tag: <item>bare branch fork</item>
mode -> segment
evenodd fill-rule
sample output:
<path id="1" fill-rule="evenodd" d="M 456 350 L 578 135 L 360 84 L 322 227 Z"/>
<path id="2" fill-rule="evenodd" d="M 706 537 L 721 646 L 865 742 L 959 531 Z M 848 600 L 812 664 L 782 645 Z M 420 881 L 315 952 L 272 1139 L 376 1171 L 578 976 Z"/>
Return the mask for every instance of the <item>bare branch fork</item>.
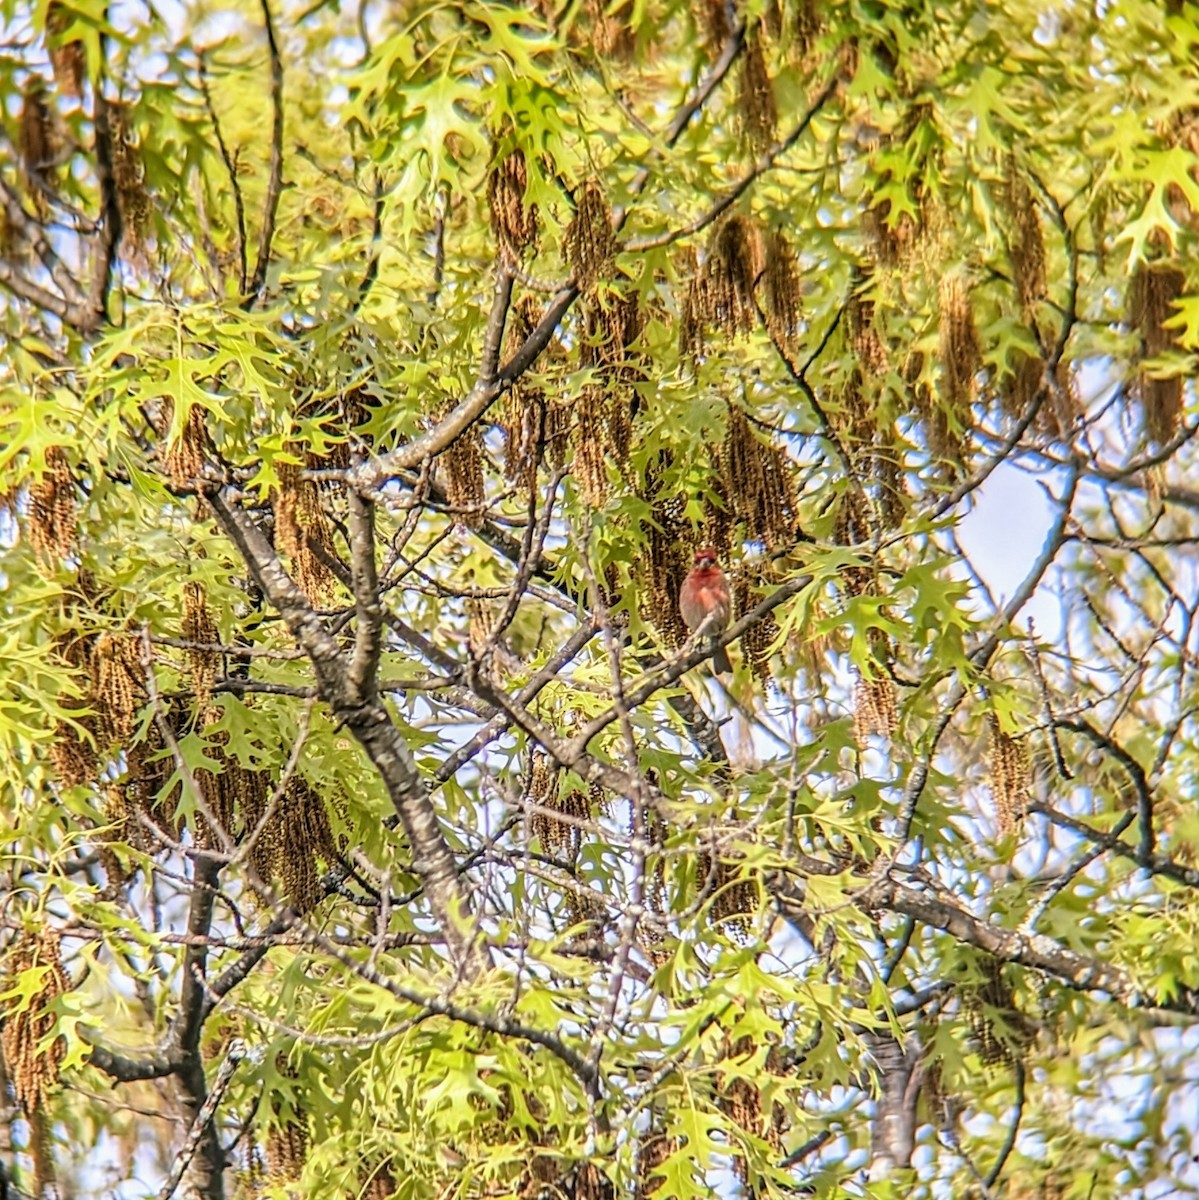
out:
<path id="1" fill-rule="evenodd" d="M 365 461 L 347 472 L 344 479 L 349 487 L 362 492 L 374 491 L 391 476 L 416 467 L 439 454 L 485 413 L 507 387 L 528 369 L 549 343 L 564 316 L 579 294 L 578 286 L 572 282 L 559 292 L 538 324 L 507 363 L 499 367 L 492 378 L 485 377 L 490 355 L 484 357 L 484 370 L 469 393 L 436 426 L 393 451 Z M 507 268 L 501 267 L 497 283 L 497 290 L 484 340 L 485 349 L 501 338 L 513 281 Z"/>
<path id="2" fill-rule="evenodd" d="M 477 942 L 471 927 L 472 902 L 456 871 L 455 860 L 441 830 L 438 819 L 412 753 L 373 689 L 370 667 L 377 657 L 376 595 L 355 596 L 363 611 L 365 629 L 357 632 L 353 659 L 347 663 L 338 645 L 285 570 L 271 546 L 252 518 L 216 488 L 207 497 L 222 527 L 238 549 L 258 587 L 277 610 L 314 665 L 320 696 L 363 746 L 381 776 L 412 848 L 413 864 L 456 962 L 471 975 L 486 967 L 486 955 Z M 357 585 L 367 589 L 373 570 L 373 544 L 367 555 L 372 564 L 356 563 Z M 354 536 L 360 543 L 370 535 L 366 510 L 358 510 Z"/>
<path id="3" fill-rule="evenodd" d="M 539 323 L 509 360 L 490 378 L 488 368 L 495 361 L 490 350 L 500 342 L 511 291 L 512 269 L 502 264 L 497 281 L 497 293 L 484 339 L 486 353 L 479 379 L 464 399 L 432 429 L 402 447 L 351 469 L 346 476 L 347 485 L 361 491 L 371 491 L 397 472 L 414 467 L 441 452 L 482 415 L 510 384 L 526 372 L 541 354 L 580 293 L 577 283 L 571 279 L 556 295 Z M 834 92 L 840 77 L 835 74 L 825 85 L 803 118 L 788 136 L 765 154 L 750 172 L 706 214 L 689 225 L 659 238 L 630 243 L 626 248 L 633 252 L 665 245 L 699 231 L 714 221 L 748 190 L 799 139 Z M 741 42 L 736 36 L 720 60 L 721 72 L 715 75 L 693 111 L 680 114 L 681 122 L 670 130 L 672 140 L 677 138 L 734 59 Z M 642 180 L 634 195 L 645 186 Z M 617 218 L 623 225 L 626 213 Z"/>

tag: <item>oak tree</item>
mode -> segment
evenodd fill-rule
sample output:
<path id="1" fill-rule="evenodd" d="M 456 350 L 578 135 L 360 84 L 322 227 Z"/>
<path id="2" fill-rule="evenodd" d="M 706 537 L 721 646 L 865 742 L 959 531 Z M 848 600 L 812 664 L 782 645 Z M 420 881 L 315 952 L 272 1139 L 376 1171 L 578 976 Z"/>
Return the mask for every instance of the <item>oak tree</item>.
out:
<path id="1" fill-rule="evenodd" d="M 1150 1197 L 1194 1192 L 1198 889 L 1195 354 L 1199 347 L 1199 7 L 1178 1 L 574 0 L 434 2 L 1 0 L 0 289 L 0 678 L 3 1171 L 19 1196 L 358 1197 Z M 712 639 L 688 637 L 677 599 L 696 547 L 711 545 L 732 581 L 731 677 L 712 676 Z"/>

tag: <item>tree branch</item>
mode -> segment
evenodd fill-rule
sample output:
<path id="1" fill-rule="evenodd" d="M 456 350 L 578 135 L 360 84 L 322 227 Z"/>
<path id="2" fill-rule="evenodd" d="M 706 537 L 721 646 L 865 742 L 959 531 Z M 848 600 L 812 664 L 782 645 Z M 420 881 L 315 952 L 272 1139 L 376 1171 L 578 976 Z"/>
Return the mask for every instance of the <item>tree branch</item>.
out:
<path id="1" fill-rule="evenodd" d="M 212 1087 L 192 1123 L 184 1143 L 177 1154 L 171 1171 L 157 1195 L 157 1200 L 170 1200 L 206 1136 L 212 1137 L 212 1124 L 218 1107 L 231 1081 L 237 1066 L 246 1056 L 246 1047 L 240 1039 L 235 1039 L 230 1045 L 225 1058 L 220 1067 Z"/>
<path id="2" fill-rule="evenodd" d="M 348 495 L 351 578 L 356 610 L 354 648 L 347 675 L 350 692 L 361 702 L 368 702 L 374 695 L 382 642 L 383 610 L 379 592 L 374 539 L 374 504 L 357 492 L 351 490 Z"/>
<path id="3" fill-rule="evenodd" d="M 453 857 L 414 758 L 382 703 L 375 697 L 363 700 L 350 687 L 347 668 L 337 645 L 283 567 L 266 538 L 247 514 L 229 501 L 221 490 L 215 488 L 206 496 L 221 525 L 239 551 L 258 587 L 280 614 L 313 663 L 322 699 L 360 742 L 380 774 L 410 844 L 414 867 L 455 960 L 472 975 L 486 967 L 487 956 L 476 939 L 470 897 L 460 881 Z"/>
<path id="4" fill-rule="evenodd" d="M 260 0 L 267 40 L 271 72 L 271 99 L 273 115 L 271 152 L 268 184 L 257 252 L 257 259 L 248 294 L 243 302 L 243 308 L 250 309 L 259 298 L 265 284 L 269 264 L 278 206 L 282 184 L 284 119 L 283 96 L 283 69 L 272 17 L 269 0 Z"/>
<path id="5" fill-rule="evenodd" d="M 238 290 L 240 295 L 246 294 L 248 273 L 244 200 L 235 165 L 223 136 L 223 131 L 214 106 L 210 90 L 205 50 L 199 49 L 198 54 L 200 89 L 217 143 L 219 153 L 226 170 L 232 194 L 234 207 L 239 269 Z"/>
<path id="6" fill-rule="evenodd" d="M 834 93 L 840 81 L 840 73 L 836 72 L 827 81 L 804 116 L 791 132 L 762 155 L 751 170 L 728 192 L 699 217 L 678 229 L 644 239 L 635 239 L 627 244 L 625 250 L 635 253 L 663 247 L 701 232 L 713 223 L 745 194 L 754 182 L 773 167 L 778 159 L 795 145 Z"/>
<path id="7" fill-rule="evenodd" d="M 95 130 L 96 170 L 101 200 L 100 222 L 98 232 L 99 257 L 95 266 L 88 299 L 90 314 L 84 324 L 75 326 L 82 332 L 93 332 L 107 320 L 107 300 L 117 259 L 117 250 L 122 232 L 122 223 L 117 190 L 113 167 L 112 131 L 109 105 L 103 94 L 102 83 L 97 82 L 94 93 L 95 103 Z"/>

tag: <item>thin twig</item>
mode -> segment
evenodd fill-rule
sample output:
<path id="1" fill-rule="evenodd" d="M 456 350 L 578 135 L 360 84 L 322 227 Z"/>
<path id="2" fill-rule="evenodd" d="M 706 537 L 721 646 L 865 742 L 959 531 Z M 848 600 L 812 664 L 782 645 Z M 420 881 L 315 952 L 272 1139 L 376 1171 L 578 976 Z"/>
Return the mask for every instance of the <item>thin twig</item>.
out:
<path id="1" fill-rule="evenodd" d="M 236 240 L 239 268 L 238 285 L 239 295 L 245 295 L 247 283 L 247 270 L 246 231 L 244 201 L 235 163 L 225 141 L 222 128 L 212 100 L 205 50 L 199 49 L 198 54 L 200 91 L 214 131 L 219 153 L 228 175 L 234 206 L 236 230 Z"/>
<path id="2" fill-rule="evenodd" d="M 271 72 L 271 98 L 273 117 L 269 176 L 254 272 L 242 307 L 248 309 L 257 302 L 264 287 L 268 271 L 278 206 L 282 188 L 284 120 L 283 89 L 284 79 L 282 60 L 277 42 L 269 0 L 260 0 L 267 40 Z"/>
<path id="3" fill-rule="evenodd" d="M 698 217 L 684 226 L 656 236 L 630 241 L 624 249 L 636 253 L 663 247 L 701 232 L 712 224 L 743 196 L 754 182 L 773 167 L 778 158 L 792 148 L 807 130 L 813 120 L 834 93 L 840 81 L 839 71 L 827 81 L 801 120 L 791 132 L 762 155 L 751 170 L 731 189 Z"/>
<path id="4" fill-rule="evenodd" d="M 1014 1063 L 1015 1086 L 1014 1115 L 1003 1145 L 991 1170 L 986 1177 L 985 1183 L 988 1188 L 993 1188 L 998 1181 L 1015 1144 L 1022 1118 L 1025 1098 L 1026 1072 L 1023 1062 L 1017 1057 Z"/>

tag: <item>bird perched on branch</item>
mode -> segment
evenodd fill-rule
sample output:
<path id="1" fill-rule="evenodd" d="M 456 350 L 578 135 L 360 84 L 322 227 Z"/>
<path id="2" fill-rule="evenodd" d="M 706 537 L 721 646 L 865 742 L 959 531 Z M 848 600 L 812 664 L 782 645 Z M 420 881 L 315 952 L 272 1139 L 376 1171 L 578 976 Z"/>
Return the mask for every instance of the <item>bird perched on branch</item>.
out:
<path id="1" fill-rule="evenodd" d="M 679 605 L 682 618 L 689 630 L 700 633 L 714 640 L 727 627 L 731 614 L 731 598 L 727 579 L 718 562 L 716 551 L 711 547 L 702 547 L 695 552 L 692 569 L 684 581 L 680 590 Z M 711 659 L 714 670 L 721 674 L 731 672 L 732 667 L 724 646 L 718 646 Z"/>

